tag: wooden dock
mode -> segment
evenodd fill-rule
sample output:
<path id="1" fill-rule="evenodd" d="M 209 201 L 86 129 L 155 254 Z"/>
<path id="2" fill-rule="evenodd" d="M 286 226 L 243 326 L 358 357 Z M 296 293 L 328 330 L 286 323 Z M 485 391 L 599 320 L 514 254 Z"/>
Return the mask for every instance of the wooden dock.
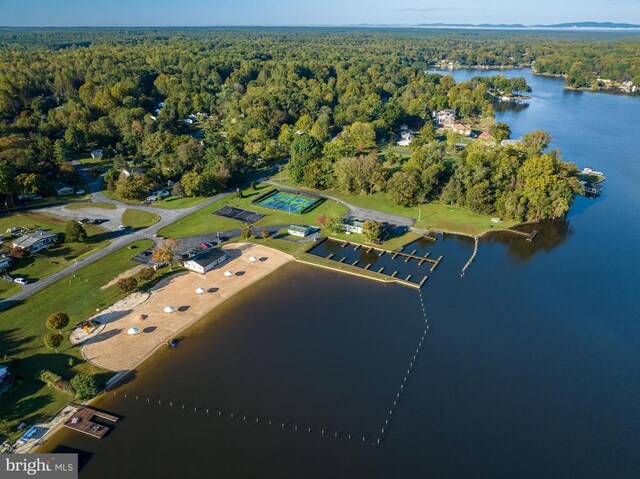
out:
<path id="1" fill-rule="evenodd" d="M 94 438 L 100 439 L 108 433 L 111 428 L 93 421 L 96 418 L 115 423 L 119 419 L 117 416 L 106 413 L 93 408 L 72 403 L 71 406 L 76 407 L 77 411 L 68 419 L 62 424 L 66 427 Z"/>
<path id="2" fill-rule="evenodd" d="M 527 241 L 531 242 L 535 238 L 538 233 L 538 231 L 537 230 L 533 230 L 530 232 L 525 232 L 512 229 L 509 229 L 509 231 L 520 236 L 524 237 Z"/>

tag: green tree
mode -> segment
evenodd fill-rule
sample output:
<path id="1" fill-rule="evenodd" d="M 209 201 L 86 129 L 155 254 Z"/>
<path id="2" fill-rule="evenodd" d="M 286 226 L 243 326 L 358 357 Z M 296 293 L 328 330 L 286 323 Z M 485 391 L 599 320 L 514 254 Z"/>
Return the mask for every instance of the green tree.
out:
<path id="1" fill-rule="evenodd" d="M 553 137 L 548 132 L 541 130 L 536 130 L 526 134 L 522 137 L 522 141 L 526 148 L 530 150 L 532 154 L 538 154 L 542 152 L 547 149 Z"/>
<path id="2" fill-rule="evenodd" d="M 290 154 L 289 171 L 292 180 L 296 183 L 300 184 L 303 180 L 305 168 L 310 161 L 321 158 L 322 146 L 318 140 L 311 136 L 306 134 L 302 134 L 295 137 L 291 144 Z"/>
<path id="3" fill-rule="evenodd" d="M 371 123 L 355 122 L 345 128 L 342 135 L 345 142 L 353 146 L 357 151 L 362 152 L 366 151 L 376 146 L 376 140 L 375 129 Z"/>
<path id="4" fill-rule="evenodd" d="M 66 229 L 65 240 L 68 242 L 83 242 L 87 240 L 88 236 L 86 231 L 82 224 L 75 220 L 70 220 L 72 221 L 67 222 Z"/>
<path id="5" fill-rule="evenodd" d="M 493 136 L 498 143 L 504 140 L 509 138 L 511 134 L 511 130 L 509 126 L 505 123 L 497 122 L 489 129 L 489 133 Z"/>
<path id="6" fill-rule="evenodd" d="M 148 194 L 152 187 L 152 183 L 146 175 L 142 174 L 133 174 L 130 176 L 120 175 L 120 176 L 116 183 L 115 188 L 117 194 L 126 199 L 143 199 Z"/>
<path id="7" fill-rule="evenodd" d="M 365 242 L 371 243 L 378 241 L 381 237 L 383 230 L 383 228 L 381 224 L 375 221 L 370 220 L 366 220 L 363 224 L 362 229 L 362 236 Z"/>
<path id="8" fill-rule="evenodd" d="M 59 333 L 53 332 L 49 332 L 44 335 L 43 340 L 44 344 L 47 348 L 55 350 L 56 353 L 63 340 L 63 336 Z"/>
<path id="9" fill-rule="evenodd" d="M 136 278 L 132 277 L 122 278 L 117 281 L 115 285 L 118 290 L 124 294 L 129 294 L 137 290 L 138 284 Z"/>
<path id="10" fill-rule="evenodd" d="M 71 379 L 71 383 L 76 393 L 76 397 L 81 400 L 85 400 L 90 399 L 98 395 L 104 386 L 103 385 L 96 375 L 78 374 Z"/>
<path id="11" fill-rule="evenodd" d="M 417 174 L 403 171 L 398 171 L 392 175 L 387 183 L 386 190 L 388 197 L 395 203 L 399 205 L 408 207 L 417 205 L 421 200 L 421 185 Z"/>
<path id="12" fill-rule="evenodd" d="M 57 312 L 52 314 L 48 317 L 46 321 L 46 325 L 49 329 L 56 330 L 61 334 L 61 329 L 65 328 L 69 323 L 70 320 L 68 315 L 63 312 Z"/>
<path id="13" fill-rule="evenodd" d="M 341 217 L 337 215 L 333 215 L 328 217 L 328 219 L 326 223 L 326 227 L 329 232 L 336 234 L 342 233 L 344 223 Z"/>

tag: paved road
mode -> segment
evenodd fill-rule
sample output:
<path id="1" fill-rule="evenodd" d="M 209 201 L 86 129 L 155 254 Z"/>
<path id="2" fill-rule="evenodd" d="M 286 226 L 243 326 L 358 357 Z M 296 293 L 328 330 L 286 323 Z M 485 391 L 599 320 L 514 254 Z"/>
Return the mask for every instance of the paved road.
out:
<path id="1" fill-rule="evenodd" d="M 399 215 L 379 211 L 360 207 L 349 203 L 340 198 L 315 191 L 313 193 L 319 196 L 336 201 L 346 206 L 349 210 L 347 217 L 363 220 L 370 220 L 380 222 L 386 222 L 393 225 L 410 227 L 414 224 L 415 220 L 411 218 Z M 292 188 L 272 180 L 267 180 L 266 182 L 278 187 L 290 190 Z M 300 189 L 300 191 L 304 191 L 304 189 Z"/>

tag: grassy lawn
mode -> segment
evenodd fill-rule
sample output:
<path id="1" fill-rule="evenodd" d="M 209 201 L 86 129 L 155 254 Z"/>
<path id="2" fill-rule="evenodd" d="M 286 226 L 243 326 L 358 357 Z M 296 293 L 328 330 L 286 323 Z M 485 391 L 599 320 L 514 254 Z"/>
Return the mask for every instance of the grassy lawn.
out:
<path id="1" fill-rule="evenodd" d="M 0 299 L 9 297 L 21 291 L 22 287 L 15 283 L 9 282 L 4 280 L 0 280 Z"/>
<path id="2" fill-rule="evenodd" d="M 138 200 L 131 200 L 123 198 L 118 195 L 113 191 L 106 189 L 105 188 L 102 192 L 106 197 L 112 200 L 120 202 L 125 204 L 137 206 L 145 204 L 144 203 L 144 201 Z"/>
<path id="3" fill-rule="evenodd" d="M 100 209 L 113 210 L 117 209 L 117 206 L 111 203 L 97 202 L 90 203 L 85 203 L 71 204 L 65 207 L 70 210 L 92 209 L 95 208 Z"/>
<path id="4" fill-rule="evenodd" d="M 184 197 L 170 196 L 158 201 L 154 202 L 153 205 L 155 207 L 167 209 L 182 209 L 191 207 L 196 205 L 206 199 L 206 197 Z"/>
<path id="5" fill-rule="evenodd" d="M 97 308 L 103 309 L 122 298 L 122 294 L 114 287 L 100 289 L 119 274 L 133 267 L 132 257 L 152 245 L 151 240 L 141 240 L 126 248 L 117 251 L 81 269 L 73 276 L 62 279 L 1 314 L 0 329 L 0 357 L 5 358 L 18 379 L 18 385 L 0 398 L 0 416 L 15 424 L 24 421 L 30 423 L 50 417 L 71 400 L 70 396 L 49 388 L 34 378 L 39 369 L 49 369 L 67 379 L 80 372 L 96 373 L 100 371 L 82 359 L 80 348 L 70 346 L 66 339 L 57 354 L 43 346 L 42 337 L 47 330 L 45 320 L 52 312 L 65 311 L 71 318 L 71 324 L 64 332 L 66 338 L 76 323 L 94 314 Z"/>
<path id="6" fill-rule="evenodd" d="M 265 214 L 267 216 L 256 222 L 254 226 L 265 226 L 286 225 L 294 223 L 299 224 L 317 225 L 317 218 L 321 215 L 344 215 L 349 211 L 345 206 L 331 200 L 327 200 L 304 215 L 290 214 L 255 205 L 251 203 L 258 196 L 276 187 L 266 184 L 258 184 L 256 189 L 248 188 L 242 191 L 243 198 L 237 198 L 235 194 L 230 195 L 161 229 L 158 234 L 167 237 L 182 237 L 236 229 L 240 229 L 245 225 L 241 221 L 217 216 L 212 213 L 227 205 Z"/>
<path id="7" fill-rule="evenodd" d="M 134 229 L 139 229 L 146 228 L 160 221 L 160 216 L 156 214 L 145 211 L 134 209 L 126 209 L 122 216 L 122 224 L 130 227 Z"/>
<path id="8" fill-rule="evenodd" d="M 67 242 L 58 244 L 22 259 L 15 261 L 9 272 L 12 276 L 21 276 L 33 281 L 39 280 L 71 265 L 77 260 L 94 253 L 107 245 L 109 241 L 108 236 L 103 228 L 93 225 L 84 225 L 89 237 L 86 242 Z M 6 231 L 8 227 L 19 226 L 33 228 L 41 227 L 43 230 L 56 233 L 64 232 L 68 220 L 58 217 L 35 212 L 27 212 L 0 217 L 0 231 Z M 0 284 L 0 298 L 5 298 L 20 290 L 3 280 Z M 8 237 L 3 248 L 10 249 L 11 241 Z"/>

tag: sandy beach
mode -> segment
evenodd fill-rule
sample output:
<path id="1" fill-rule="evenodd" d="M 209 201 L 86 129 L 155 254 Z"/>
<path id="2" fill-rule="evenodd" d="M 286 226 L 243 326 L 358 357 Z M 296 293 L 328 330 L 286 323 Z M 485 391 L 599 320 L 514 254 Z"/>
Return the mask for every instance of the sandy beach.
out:
<path id="1" fill-rule="evenodd" d="M 112 306 L 109 313 L 98 315 L 108 319 L 97 335 L 86 342 L 83 347 L 83 354 L 87 360 L 102 368 L 114 371 L 130 371 L 181 331 L 190 326 L 227 299 L 294 259 L 289 255 L 266 246 L 244 243 L 236 243 L 223 247 L 229 258 L 226 262 L 203 275 L 192 272 L 179 273 L 158 283 L 147 299 L 133 301 L 127 298 Z M 135 335 L 126 334 L 130 328 L 138 328 L 139 333 Z M 166 306 L 173 306 L 176 312 L 170 313 L 163 312 Z M 204 288 L 207 292 L 200 294 L 196 293 L 197 288 Z M 235 273 L 230 277 L 223 275 L 227 270 Z M 248 260 L 253 256 L 259 260 L 254 262 Z"/>

